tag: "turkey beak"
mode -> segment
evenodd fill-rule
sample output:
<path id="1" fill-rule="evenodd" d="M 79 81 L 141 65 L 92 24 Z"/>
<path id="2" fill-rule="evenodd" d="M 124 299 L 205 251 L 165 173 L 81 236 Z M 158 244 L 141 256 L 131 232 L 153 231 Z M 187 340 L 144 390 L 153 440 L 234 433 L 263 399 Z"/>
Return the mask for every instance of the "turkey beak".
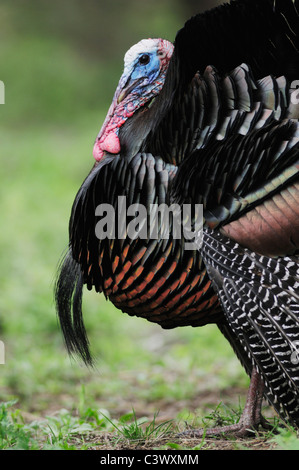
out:
<path id="1" fill-rule="evenodd" d="M 122 124 L 128 116 L 124 109 L 120 110 L 118 117 L 117 115 L 118 123 L 113 121 L 117 106 L 128 96 L 143 79 L 142 78 L 134 79 L 127 79 L 127 75 L 121 78 L 118 85 L 111 104 L 104 122 L 95 142 L 93 150 L 93 154 L 96 161 L 100 161 L 104 155 L 104 151 L 106 150 L 113 154 L 117 154 L 120 150 L 120 145 L 118 137 L 118 130 L 120 123 Z M 123 114 L 123 120 L 121 120 L 121 114 Z"/>
<path id="2" fill-rule="evenodd" d="M 117 98 L 117 104 L 118 104 L 124 100 L 131 92 L 134 88 L 138 86 L 138 84 L 144 79 L 140 78 L 139 79 L 133 80 L 128 80 L 124 88 L 122 88 Z"/>
<path id="3" fill-rule="evenodd" d="M 137 80 L 126 79 L 125 80 L 123 76 L 120 80 L 114 96 L 113 100 L 109 109 L 105 120 L 99 133 L 98 132 L 97 140 L 99 140 L 103 134 L 109 122 L 113 116 L 117 105 L 121 103 L 130 93 L 142 80 L 142 78 L 136 79 Z"/>

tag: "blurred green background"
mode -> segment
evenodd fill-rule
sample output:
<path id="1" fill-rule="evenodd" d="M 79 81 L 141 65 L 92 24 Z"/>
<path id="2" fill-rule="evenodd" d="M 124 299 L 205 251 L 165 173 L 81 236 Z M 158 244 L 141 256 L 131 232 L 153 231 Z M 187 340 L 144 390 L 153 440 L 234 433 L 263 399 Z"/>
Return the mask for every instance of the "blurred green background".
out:
<path id="1" fill-rule="evenodd" d="M 233 385 L 245 386 L 247 379 L 230 348 L 214 326 L 195 329 L 189 328 L 166 331 L 141 319 L 132 318 L 119 312 L 101 296 L 85 292 L 84 299 L 85 320 L 93 351 L 97 359 L 97 369 L 91 371 L 67 356 L 56 317 L 53 301 L 53 285 L 57 264 L 67 244 L 69 215 L 74 196 L 93 163 L 92 152 L 93 143 L 106 113 L 122 70 L 124 52 L 143 37 L 163 37 L 173 41 L 177 31 L 191 15 L 220 3 L 216 1 L 158 0 L 85 0 L 51 0 L 0 0 L 0 79 L 5 83 L 5 104 L 0 106 L 0 151 L 1 165 L 0 206 L 1 221 L 0 240 L 0 339 L 5 343 L 6 363 L 0 366 L 0 400 L 18 398 L 18 406 L 30 414 L 46 415 L 63 407 L 71 410 L 76 408 L 83 384 L 87 401 L 100 408 L 106 407 L 112 413 L 145 410 L 195 409 L 200 406 L 202 396 L 216 393 L 220 400 Z"/>

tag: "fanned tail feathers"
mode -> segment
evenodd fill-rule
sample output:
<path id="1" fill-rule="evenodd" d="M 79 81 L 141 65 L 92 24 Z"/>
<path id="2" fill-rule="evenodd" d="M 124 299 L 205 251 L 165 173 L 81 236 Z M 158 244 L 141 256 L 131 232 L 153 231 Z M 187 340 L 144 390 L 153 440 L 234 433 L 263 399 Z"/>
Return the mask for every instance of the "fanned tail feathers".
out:
<path id="1" fill-rule="evenodd" d="M 220 298 L 229 326 L 242 345 L 249 360 L 255 365 L 262 376 L 265 384 L 267 397 L 281 417 L 287 419 L 295 425 L 299 425 L 299 359 L 297 352 L 299 345 L 299 266 L 298 259 L 289 257 L 272 258 L 260 255 L 243 248 L 238 244 L 217 232 L 208 229 L 204 231 L 202 252 L 209 273 Z M 248 361 L 245 357 L 243 362 Z"/>

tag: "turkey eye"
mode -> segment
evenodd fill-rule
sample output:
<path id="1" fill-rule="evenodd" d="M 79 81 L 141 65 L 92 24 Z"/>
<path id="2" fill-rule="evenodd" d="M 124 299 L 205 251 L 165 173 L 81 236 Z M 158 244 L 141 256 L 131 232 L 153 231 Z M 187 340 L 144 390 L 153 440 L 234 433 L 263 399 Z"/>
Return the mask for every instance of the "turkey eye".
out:
<path id="1" fill-rule="evenodd" d="M 150 56 L 147 54 L 143 54 L 139 59 L 139 64 L 142 65 L 146 65 L 148 64 L 150 60 Z"/>

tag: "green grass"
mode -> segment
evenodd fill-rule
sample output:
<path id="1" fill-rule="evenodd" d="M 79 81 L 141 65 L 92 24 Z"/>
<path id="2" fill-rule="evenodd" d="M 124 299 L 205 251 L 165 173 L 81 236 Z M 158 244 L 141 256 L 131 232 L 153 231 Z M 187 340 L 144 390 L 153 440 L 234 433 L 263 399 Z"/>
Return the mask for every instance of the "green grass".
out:
<path id="1" fill-rule="evenodd" d="M 158 412 L 151 418 L 145 417 L 137 418 L 134 410 L 116 419 L 109 416 L 109 411 L 86 407 L 85 401 L 81 402 L 75 416 L 66 409 L 61 409 L 53 415 L 26 423 L 20 409 L 16 408 L 16 400 L 0 404 L 0 450 L 64 450 L 113 449 L 117 450 L 124 449 L 195 450 L 224 448 L 238 450 L 244 450 L 252 448 L 283 450 L 299 450 L 299 440 L 296 431 L 289 427 L 282 427 L 277 418 L 272 431 L 258 433 L 250 439 L 237 440 L 233 437 L 225 436 L 221 439 L 207 438 L 204 432 L 202 439 L 195 439 L 180 438 L 178 425 L 172 420 L 157 422 Z M 238 420 L 240 412 L 225 407 L 220 403 L 211 414 L 204 417 L 201 423 L 204 427 L 213 420 L 215 425 L 233 424 Z"/>
<path id="2" fill-rule="evenodd" d="M 100 415 L 94 410 L 87 409 L 81 416 L 73 416 L 67 409 L 62 409 L 54 415 L 40 420 L 33 421 L 29 424 L 26 424 L 19 409 L 11 410 L 10 407 L 15 404 L 15 401 L 12 402 L 2 403 L 0 409 L 0 450 L 12 449 L 17 450 L 36 450 L 41 449 L 46 450 L 50 449 L 73 450 L 79 449 L 83 450 L 88 449 L 89 445 L 85 437 L 91 433 L 98 433 L 104 430 L 107 431 L 110 427 L 106 420 L 100 417 Z"/>
<path id="3" fill-rule="evenodd" d="M 171 420 L 159 423 L 156 420 L 158 413 L 155 413 L 153 418 L 151 421 L 146 417 L 137 418 L 134 409 L 132 412 L 120 417 L 118 425 L 102 413 L 104 417 L 114 428 L 116 432 L 115 441 L 123 440 L 127 441 L 131 444 L 133 443 L 139 446 L 145 445 L 150 441 L 160 441 L 170 434 L 173 434 L 172 424 Z"/>

